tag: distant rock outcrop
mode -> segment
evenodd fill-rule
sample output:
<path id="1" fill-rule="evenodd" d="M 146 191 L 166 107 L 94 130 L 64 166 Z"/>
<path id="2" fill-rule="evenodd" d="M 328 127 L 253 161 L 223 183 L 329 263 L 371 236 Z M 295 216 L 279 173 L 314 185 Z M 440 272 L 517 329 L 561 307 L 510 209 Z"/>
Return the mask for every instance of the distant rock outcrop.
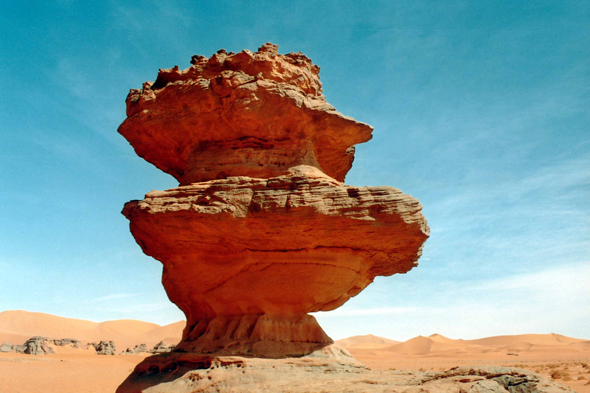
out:
<path id="1" fill-rule="evenodd" d="M 54 349 L 47 344 L 50 340 L 44 337 L 32 337 L 24 343 L 24 353 L 34 355 L 42 355 L 55 353 Z"/>
<path id="2" fill-rule="evenodd" d="M 92 345 L 95 349 L 97 354 L 100 355 L 114 355 L 116 354 L 116 350 L 115 343 L 112 341 L 101 341 L 98 343 L 89 343 L 89 345 Z"/>
<path id="3" fill-rule="evenodd" d="M 2 343 L 0 346 L 0 352 L 9 353 L 14 351 L 13 346 L 7 343 Z"/>
<path id="4" fill-rule="evenodd" d="M 0 347 L 0 351 L 5 353 L 12 352 L 27 354 L 32 355 L 42 355 L 51 354 L 55 353 L 54 349 L 50 346 L 57 340 L 52 340 L 45 337 L 35 336 L 27 340 L 24 344 L 20 345 L 11 345 L 7 343 L 3 343 Z"/>
<path id="5" fill-rule="evenodd" d="M 153 354 L 157 354 L 162 353 L 169 352 L 175 347 L 173 346 L 168 346 L 162 341 L 161 341 L 155 345 L 149 352 Z"/>
<path id="6" fill-rule="evenodd" d="M 57 339 L 53 340 L 54 345 L 59 346 L 66 346 L 70 345 L 74 348 L 81 348 L 83 347 L 82 343 L 78 340 L 69 338 L 64 338 L 62 339 Z"/>
<path id="7" fill-rule="evenodd" d="M 120 354 L 136 354 L 145 353 L 149 352 L 147 348 L 146 344 L 139 344 L 141 345 L 137 345 L 132 349 L 128 348 L 123 352 Z"/>

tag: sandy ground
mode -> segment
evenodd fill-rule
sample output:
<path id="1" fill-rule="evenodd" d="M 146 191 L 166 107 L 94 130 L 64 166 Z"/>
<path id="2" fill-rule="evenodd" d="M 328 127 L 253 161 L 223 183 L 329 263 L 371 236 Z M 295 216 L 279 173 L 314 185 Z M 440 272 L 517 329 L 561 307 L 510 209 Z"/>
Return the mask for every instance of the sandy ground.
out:
<path id="1" fill-rule="evenodd" d="M 11 344 L 22 344 L 31 337 L 36 336 L 48 337 L 54 339 L 71 338 L 79 340 L 84 344 L 103 340 L 116 342 L 117 351 L 122 352 L 128 347 L 132 348 L 138 344 L 145 344 L 150 348 L 160 341 L 164 341 L 167 345 L 173 345 L 179 342 L 185 325 L 185 321 L 180 321 L 169 325 L 163 326 L 152 323 L 134 320 L 117 320 L 98 323 L 79 319 L 65 318 L 48 314 L 16 310 L 12 311 L 5 311 L 0 313 L 0 344 L 4 342 Z"/>
<path id="2" fill-rule="evenodd" d="M 130 355 L 102 356 L 90 354 L 59 354 L 40 356 L 36 356 L 16 354 L 0 354 L 0 391 L 6 393 L 113 393 L 134 368 L 146 356 Z"/>
<path id="3" fill-rule="evenodd" d="M 374 369 L 425 371 L 440 371 L 459 366 L 493 365 L 523 368 L 542 374 L 572 388 L 579 393 L 590 393 L 590 340 L 572 338 L 555 334 L 535 334 L 491 337 L 477 340 L 453 340 L 437 334 L 427 337 L 420 336 L 404 342 L 400 342 L 372 335 L 351 337 L 336 342 L 350 351 L 357 360 Z M 149 355 L 118 355 L 112 356 L 96 355 L 93 348 L 80 349 L 52 346 L 57 353 L 49 355 L 30 355 L 11 353 L 0 353 L 0 393 L 113 393 L 139 362 Z M 110 321 L 101 323 L 63 318 L 41 313 L 28 313 L 24 311 L 0 312 L 0 343 L 21 344 L 31 336 L 44 336 L 56 339 L 70 337 L 85 342 L 112 339 L 117 345 L 117 353 L 142 342 L 150 346 L 163 339 L 173 344 L 180 339 L 184 321 L 164 326 L 138 321 Z"/>
<path id="4" fill-rule="evenodd" d="M 143 360 L 146 356 L 129 355 L 101 356 L 89 353 L 59 353 L 54 355 L 37 356 L 14 354 L 0 354 L 0 392 L 9 393 L 113 393 L 116 389 L 131 372 L 137 363 Z M 590 393 L 590 370 L 588 366 L 590 359 L 517 359 L 472 359 L 450 358 L 388 358 L 356 354 L 356 358 L 372 368 L 406 370 L 445 370 L 457 366 L 493 364 L 529 369 L 549 377 L 553 374 L 557 382 L 567 385 L 579 393 Z"/>
<path id="5" fill-rule="evenodd" d="M 37 356 L 9 353 L 0 355 L 0 391 L 8 393 L 112 393 L 146 355 L 126 355 L 102 356 L 94 354 L 92 350 L 56 348 L 57 354 Z M 431 371 L 445 370 L 458 366 L 483 365 L 500 365 L 528 369 L 544 375 L 568 386 L 580 393 L 590 393 L 590 358 L 576 358 L 569 354 L 551 354 L 528 356 L 500 356 L 490 355 L 483 357 L 416 356 L 384 354 L 383 351 L 349 348 L 350 352 L 360 361 L 374 369 L 386 369 Z"/>
<path id="6" fill-rule="evenodd" d="M 413 348 L 417 353 L 397 353 L 396 348 L 389 345 L 370 343 L 350 344 L 346 347 L 357 360 L 374 369 L 387 369 L 421 371 L 439 371 L 446 370 L 456 367 L 490 365 L 513 367 L 527 369 L 538 373 L 570 387 L 579 393 L 590 393 L 590 351 L 586 349 L 586 341 L 573 339 L 569 342 L 555 343 L 555 338 L 549 335 L 520 335 L 515 340 L 514 336 L 501 336 L 494 339 L 494 345 L 488 344 L 475 347 L 461 340 L 449 340 L 443 350 L 432 345 L 436 349 L 423 352 L 425 348 Z M 528 339 L 538 344 L 523 344 Z"/>

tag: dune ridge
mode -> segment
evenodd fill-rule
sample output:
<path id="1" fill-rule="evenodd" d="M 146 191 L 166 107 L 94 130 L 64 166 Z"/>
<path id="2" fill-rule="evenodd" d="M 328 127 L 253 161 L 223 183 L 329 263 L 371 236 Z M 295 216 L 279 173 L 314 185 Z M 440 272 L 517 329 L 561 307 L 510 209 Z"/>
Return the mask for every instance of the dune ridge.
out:
<path id="1" fill-rule="evenodd" d="M 590 365 L 590 340 L 569 337 L 557 334 L 529 334 L 497 336 L 470 340 L 452 339 L 436 333 L 429 336 L 418 336 L 403 342 L 370 334 L 345 338 L 335 342 L 345 348 L 360 362 L 375 370 L 404 370 L 415 372 L 453 369 L 458 366 L 486 365 L 491 366 L 508 366 L 530 369 L 570 386 L 580 393 L 590 393 Z M 112 392 L 139 361 L 143 361 L 148 354 L 136 354 L 121 356 L 97 356 L 92 348 L 80 349 L 55 346 L 55 354 L 36 356 L 13 353 L 1 353 L 0 385 L 4 384 L 20 392 L 31 393 L 42 387 L 49 392 L 61 392 L 63 387 L 92 379 L 101 393 Z M 0 312 L 0 343 L 21 344 L 32 336 L 43 336 L 53 338 L 71 338 L 86 342 L 105 340 L 115 341 L 118 353 L 142 343 L 150 347 L 163 340 L 167 345 L 176 344 L 180 339 L 186 321 L 181 321 L 163 326 L 152 323 L 134 320 L 121 320 L 97 322 L 61 317 L 49 314 L 17 310 Z M 31 374 L 47 376 L 42 381 L 51 380 L 52 389 L 47 390 L 44 382 L 25 386 L 23 382 Z M 108 378 L 99 370 L 108 370 Z"/>
<path id="2" fill-rule="evenodd" d="M 350 350 L 357 356 L 370 352 L 374 355 L 391 356 L 399 355 L 408 356 L 428 356 L 447 355 L 451 356 L 487 354 L 530 354 L 554 351 L 573 353 L 585 357 L 590 356 L 590 340 L 569 337 L 555 333 L 541 334 L 502 335 L 469 340 L 452 339 L 436 333 L 429 336 L 418 336 L 403 342 L 370 334 L 354 336 L 335 341 L 337 344 Z M 19 310 L 0 311 L 0 343 L 20 344 L 32 336 L 41 336 L 53 338 L 72 338 L 85 342 L 94 342 L 102 340 L 114 341 L 119 351 L 143 343 L 150 347 L 161 341 L 169 345 L 176 344 L 181 338 L 186 322 L 180 321 L 163 326 L 153 323 L 127 319 L 99 322 L 62 317 L 44 313 Z"/>
<path id="3" fill-rule="evenodd" d="M 383 352 L 383 356 L 395 354 L 413 356 L 445 355 L 452 356 L 485 354 L 492 353 L 518 356 L 519 354 L 552 351 L 578 353 L 583 357 L 590 356 L 590 340 L 580 339 L 553 333 L 547 334 L 534 334 L 506 335 L 467 340 L 461 339 L 453 339 L 437 334 L 426 337 L 418 336 L 403 342 L 396 341 L 372 335 L 356 336 L 336 341 L 336 343 L 358 354 L 364 351 L 370 351 L 374 354 L 378 351 Z"/>
<path id="4" fill-rule="evenodd" d="M 127 319 L 99 322 L 55 316 L 50 314 L 20 310 L 0 311 L 0 343 L 5 342 L 12 344 L 21 344 L 27 339 L 33 336 L 40 336 L 54 338 L 72 338 L 84 342 L 95 342 L 103 340 L 114 341 L 120 351 L 138 344 L 143 343 L 150 347 L 163 340 L 168 345 L 178 344 L 186 321 L 181 321 L 163 326 L 153 323 Z"/>

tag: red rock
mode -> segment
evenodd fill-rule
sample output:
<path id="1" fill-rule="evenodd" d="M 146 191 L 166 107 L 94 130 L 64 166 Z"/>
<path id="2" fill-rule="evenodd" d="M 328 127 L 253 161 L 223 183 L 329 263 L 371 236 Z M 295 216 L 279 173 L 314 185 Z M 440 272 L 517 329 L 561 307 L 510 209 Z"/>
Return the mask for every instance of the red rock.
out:
<path id="1" fill-rule="evenodd" d="M 341 114 L 328 104 L 322 94 L 318 68 L 302 53 L 278 54 L 278 46 L 266 43 L 256 53 L 246 50 L 236 54 L 220 51 L 208 59 L 202 56 L 194 56 L 191 67 L 181 71 L 177 67 L 160 71 L 154 83 L 146 82 L 140 90 L 131 90 L 127 98 L 127 117 L 118 130 L 131 144 L 139 156 L 177 178 L 181 185 L 232 176 L 269 177 L 282 175 L 291 167 L 299 165 L 315 166 L 337 180 L 343 181 L 354 160 L 354 145 L 371 139 L 372 127 Z"/>
<path id="2" fill-rule="evenodd" d="M 181 72 L 178 68 L 161 70 L 156 81 L 130 93 L 127 99 L 127 118 L 119 129 L 140 156 L 178 179 L 182 186 L 165 191 L 151 191 L 144 200 L 127 202 L 122 213 L 129 219 L 131 232 L 145 253 L 164 263 L 162 282 L 169 297 L 188 317 L 183 339 L 169 357 L 164 356 L 144 364 L 149 369 L 173 370 L 178 359 L 189 368 L 198 368 L 208 356 L 216 361 L 230 355 L 265 358 L 297 357 L 339 352 L 326 350 L 332 342 L 309 312 L 333 310 L 361 292 L 375 277 L 407 272 L 415 266 L 430 232 L 417 200 L 392 187 L 353 187 L 341 183 L 353 162 L 354 145 L 370 139 L 372 127 L 339 114 L 322 96 L 317 67 L 303 54 L 278 55 L 276 45 L 265 44 L 255 53 L 246 50 L 236 54 L 221 51 L 209 58 L 193 56 L 193 66 Z M 141 366 L 120 391 L 141 391 Z M 172 370 L 164 379 L 174 378 Z"/>
<path id="3" fill-rule="evenodd" d="M 342 184 L 313 167 L 299 166 L 289 170 L 287 175 L 268 179 L 236 177 L 192 184 L 165 191 L 153 191 L 142 201 L 133 201 L 126 204 L 123 213 L 130 220 L 132 233 L 145 253 L 164 263 L 163 283 L 170 299 L 187 314 L 187 329 L 179 349 L 198 353 L 247 354 L 263 357 L 280 357 L 286 355 L 303 355 L 332 342 L 308 313 L 335 309 L 360 292 L 378 276 L 406 272 L 415 266 L 429 232 L 418 201 L 392 187 L 353 187 Z"/>

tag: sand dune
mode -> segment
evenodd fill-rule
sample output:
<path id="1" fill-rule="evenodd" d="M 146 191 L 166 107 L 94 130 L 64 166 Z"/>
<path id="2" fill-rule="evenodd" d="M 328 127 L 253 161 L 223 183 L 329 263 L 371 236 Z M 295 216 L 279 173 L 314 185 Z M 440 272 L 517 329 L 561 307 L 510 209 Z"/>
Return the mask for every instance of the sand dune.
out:
<path id="1" fill-rule="evenodd" d="M 451 339 L 438 334 L 434 334 L 429 337 L 419 336 L 406 341 L 392 345 L 377 344 L 369 345 L 358 344 L 359 340 L 354 338 L 341 340 L 337 342 L 349 350 L 356 359 L 372 368 L 406 370 L 441 370 L 459 366 L 472 366 L 485 365 L 508 366 L 533 370 L 550 378 L 560 374 L 558 382 L 566 384 L 580 393 L 590 393 L 590 366 L 590 340 L 584 340 L 556 334 L 531 334 L 498 336 L 471 340 Z M 370 342 L 379 342 L 380 337 L 372 336 Z"/>
<path id="2" fill-rule="evenodd" d="M 169 345 L 175 344 L 180 340 L 185 323 L 183 320 L 169 325 L 163 326 L 152 323 L 134 320 L 118 320 L 99 323 L 83 320 L 60 317 L 48 314 L 16 310 L 0 312 L 0 343 L 5 342 L 12 344 L 21 344 L 27 339 L 33 336 L 43 336 L 51 338 L 73 338 L 83 342 L 114 341 L 118 350 L 120 351 L 138 344 L 145 343 L 149 348 L 162 340 Z"/>
<path id="3" fill-rule="evenodd" d="M 498 354 L 530 354 L 552 352 L 579 354 L 584 357 L 590 356 L 590 340 L 578 339 L 552 333 L 543 334 L 504 335 L 471 340 L 453 339 L 437 334 L 426 337 L 420 336 L 401 342 L 369 334 L 337 340 L 336 343 L 358 354 L 362 353 L 385 357 L 398 355 L 411 356 L 452 356 Z M 44 336 L 52 338 L 75 338 L 85 343 L 103 340 L 114 341 L 119 351 L 143 342 L 150 347 L 163 340 L 169 345 L 175 344 L 180 340 L 186 321 L 181 321 L 164 326 L 136 320 L 115 320 L 100 323 L 76 319 L 60 317 L 49 314 L 16 310 L 0 312 L 0 343 L 20 344 L 32 336 Z"/>
<path id="4" fill-rule="evenodd" d="M 590 351 L 590 340 L 582 340 L 584 341 L 577 342 L 570 344 L 569 345 L 574 348 L 587 351 Z"/>
<path id="5" fill-rule="evenodd" d="M 402 343 L 384 348 L 384 350 L 401 354 L 424 355 L 433 352 L 439 352 L 443 351 L 457 353 L 463 353 L 467 351 L 467 348 L 471 347 L 472 345 L 466 343 L 462 340 L 453 340 L 440 335 L 432 335 L 434 336 L 427 337 L 419 336 Z"/>
<path id="6" fill-rule="evenodd" d="M 560 353 L 567 352 L 576 352 L 583 356 L 590 356 L 590 341 L 579 339 L 551 333 L 553 334 L 530 334 L 498 336 L 473 340 L 451 339 L 438 334 L 434 334 L 428 337 L 418 336 L 404 342 L 397 342 L 372 335 L 364 336 L 357 336 L 337 341 L 336 343 L 356 352 L 363 350 L 371 350 L 371 355 L 377 355 L 376 350 L 383 352 L 382 356 L 387 356 L 386 353 L 415 356 L 459 356 L 467 354 L 482 354 L 492 353 L 514 354 L 559 351 Z"/>
<path id="7" fill-rule="evenodd" d="M 522 343 L 529 343 L 535 345 L 551 345 L 568 344 L 585 341 L 583 340 L 564 336 L 558 334 L 552 333 L 550 334 L 533 334 L 513 335 L 497 336 L 472 340 L 467 340 L 465 341 L 473 344 L 493 346 L 507 346 Z"/>
<path id="8" fill-rule="evenodd" d="M 590 385 L 585 385 L 590 378 L 590 341 L 554 334 L 532 334 L 497 336 L 472 340 L 453 339 L 437 334 L 426 337 L 420 336 L 401 342 L 369 334 L 362 336 L 354 336 L 335 342 L 346 348 L 361 362 L 373 368 L 407 370 L 442 370 L 457 366 L 476 365 L 508 365 L 535 370 L 548 376 L 558 370 L 572 377 L 564 381 L 581 393 L 590 393 Z M 86 350 L 56 346 L 54 355 L 36 356 L 0 352 L 0 386 L 7 387 L 9 392 L 30 393 L 40 391 L 61 392 L 64 385 L 77 392 L 78 385 L 85 387 L 90 380 L 99 393 L 113 392 L 115 388 L 147 354 L 138 355 L 97 356 L 92 348 Z M 163 340 L 168 344 L 174 344 L 180 340 L 186 322 L 182 321 L 163 326 L 135 320 L 118 320 L 99 323 L 24 311 L 5 311 L 0 313 L 0 343 L 21 344 L 31 336 L 44 336 L 52 338 L 75 338 L 85 343 L 102 340 L 115 341 L 118 352 L 141 343 L 151 346 Z M 28 375 L 45 376 L 34 383 L 27 379 Z M 49 380 L 51 388 L 46 388 Z"/>
<path id="9" fill-rule="evenodd" d="M 341 340 L 336 340 L 335 343 L 341 346 L 345 347 L 364 348 L 368 349 L 388 347 L 392 345 L 399 344 L 399 341 L 392 340 L 385 338 L 370 334 L 366 335 L 361 335 L 349 337 Z"/>

